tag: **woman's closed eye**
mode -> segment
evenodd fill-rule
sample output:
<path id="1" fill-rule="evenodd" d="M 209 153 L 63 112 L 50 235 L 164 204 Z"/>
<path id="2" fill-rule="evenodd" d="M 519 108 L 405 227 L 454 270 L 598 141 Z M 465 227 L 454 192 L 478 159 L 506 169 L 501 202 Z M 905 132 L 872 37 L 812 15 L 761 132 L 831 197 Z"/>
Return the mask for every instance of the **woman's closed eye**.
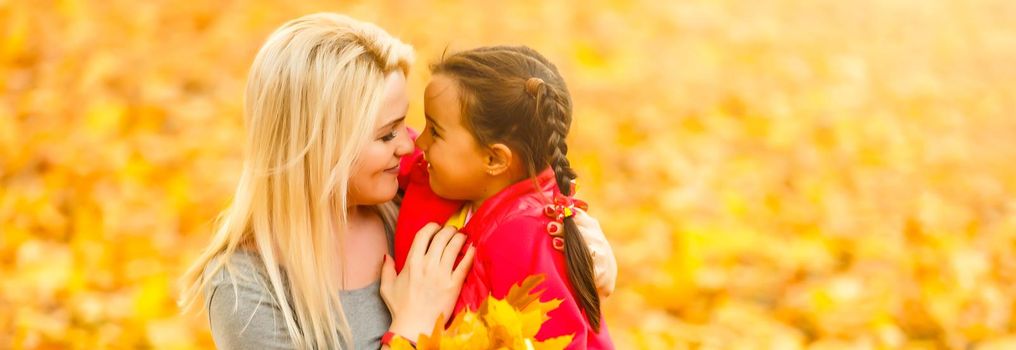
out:
<path id="1" fill-rule="evenodd" d="M 383 142 L 389 142 L 395 139 L 398 135 L 398 129 L 394 129 L 389 133 L 385 135 L 380 138 Z"/>

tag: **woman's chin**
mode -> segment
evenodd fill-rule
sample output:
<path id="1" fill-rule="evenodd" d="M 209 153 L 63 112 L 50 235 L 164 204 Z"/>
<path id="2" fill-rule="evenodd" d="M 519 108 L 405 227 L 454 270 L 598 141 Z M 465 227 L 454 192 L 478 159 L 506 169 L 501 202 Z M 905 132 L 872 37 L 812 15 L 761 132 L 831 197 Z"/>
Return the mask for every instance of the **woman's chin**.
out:
<path id="1" fill-rule="evenodd" d="M 379 198 L 381 198 L 381 203 L 387 202 L 392 200 L 396 197 L 398 189 L 398 183 L 396 179 L 390 186 L 388 186 L 383 190 L 379 191 Z"/>
<path id="2" fill-rule="evenodd" d="M 388 202 L 394 199 L 397 194 L 398 186 L 397 182 L 390 185 L 386 184 L 383 186 L 379 186 L 368 193 L 360 192 L 357 196 L 356 201 L 357 205 L 376 205 Z"/>

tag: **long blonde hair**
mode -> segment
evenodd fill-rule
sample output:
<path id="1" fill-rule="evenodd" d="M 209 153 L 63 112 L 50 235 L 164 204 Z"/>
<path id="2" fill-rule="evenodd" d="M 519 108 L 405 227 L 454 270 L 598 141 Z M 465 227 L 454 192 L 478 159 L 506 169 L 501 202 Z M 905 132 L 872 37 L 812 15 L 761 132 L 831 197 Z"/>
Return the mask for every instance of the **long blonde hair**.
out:
<path id="1" fill-rule="evenodd" d="M 248 130 L 243 168 L 231 206 L 222 213 L 217 230 L 210 244 L 185 275 L 181 305 L 192 310 L 215 274 L 222 269 L 232 273 L 228 260 L 238 249 L 257 254 L 268 278 L 267 285 L 281 309 L 288 332 L 296 348 L 339 348 L 351 343 L 351 333 L 338 296 L 342 288 L 341 239 L 347 226 L 349 180 L 361 149 L 373 138 L 375 120 L 383 101 L 386 75 L 392 72 L 407 74 L 412 58 L 412 48 L 389 35 L 377 26 L 334 13 L 319 13 L 305 16 L 288 22 L 271 34 L 258 53 L 249 72 L 245 96 L 245 122 Z M 390 203 L 376 205 L 387 221 L 393 220 L 394 205 Z"/>

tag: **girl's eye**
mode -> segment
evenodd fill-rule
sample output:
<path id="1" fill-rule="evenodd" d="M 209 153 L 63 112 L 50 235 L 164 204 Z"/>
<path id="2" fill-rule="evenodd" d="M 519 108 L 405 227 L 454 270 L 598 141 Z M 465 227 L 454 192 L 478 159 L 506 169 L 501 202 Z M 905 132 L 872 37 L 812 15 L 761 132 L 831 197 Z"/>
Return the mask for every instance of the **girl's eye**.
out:
<path id="1" fill-rule="evenodd" d="M 430 130 L 431 135 L 436 138 L 439 137 L 439 136 L 435 128 L 431 127 Z"/>
<path id="2" fill-rule="evenodd" d="M 384 142 L 389 142 L 395 139 L 398 135 L 398 131 L 397 129 L 390 132 L 392 133 L 387 134 L 380 139 Z"/>

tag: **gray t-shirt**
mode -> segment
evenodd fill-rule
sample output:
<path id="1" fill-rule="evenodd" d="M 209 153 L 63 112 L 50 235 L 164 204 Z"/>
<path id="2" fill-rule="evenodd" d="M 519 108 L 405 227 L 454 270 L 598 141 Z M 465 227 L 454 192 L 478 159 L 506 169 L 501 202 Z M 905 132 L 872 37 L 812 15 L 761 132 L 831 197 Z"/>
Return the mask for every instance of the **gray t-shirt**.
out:
<path id="1" fill-rule="evenodd" d="M 293 345 L 282 317 L 283 313 L 268 285 L 268 278 L 259 257 L 252 253 L 236 251 L 229 262 L 237 277 L 235 290 L 228 270 L 222 269 L 214 276 L 205 294 L 212 336 L 218 349 L 292 349 Z M 379 289 L 380 280 L 365 287 L 339 292 L 344 314 L 352 332 L 354 349 L 379 349 L 382 336 L 390 326 L 391 316 L 381 297 Z M 392 242 L 390 230 L 388 242 Z"/>

